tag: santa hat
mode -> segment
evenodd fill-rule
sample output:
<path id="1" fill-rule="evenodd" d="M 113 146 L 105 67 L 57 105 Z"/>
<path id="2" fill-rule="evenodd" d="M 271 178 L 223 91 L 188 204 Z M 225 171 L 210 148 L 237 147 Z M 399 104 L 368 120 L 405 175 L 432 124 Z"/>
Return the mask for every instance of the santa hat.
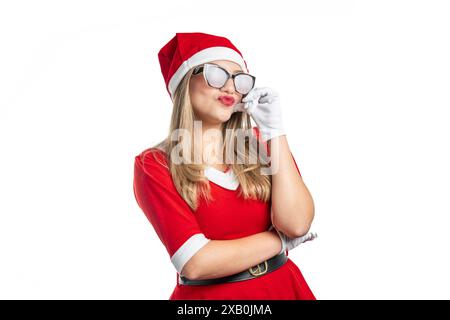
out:
<path id="1" fill-rule="evenodd" d="M 216 60 L 227 60 L 235 62 L 240 65 L 244 72 L 249 72 L 245 61 L 240 51 L 226 38 L 204 33 L 178 33 L 165 45 L 161 48 L 158 54 L 161 70 L 163 76 L 166 84 L 166 88 L 173 101 L 173 94 L 184 76 L 191 68 L 204 63 Z"/>

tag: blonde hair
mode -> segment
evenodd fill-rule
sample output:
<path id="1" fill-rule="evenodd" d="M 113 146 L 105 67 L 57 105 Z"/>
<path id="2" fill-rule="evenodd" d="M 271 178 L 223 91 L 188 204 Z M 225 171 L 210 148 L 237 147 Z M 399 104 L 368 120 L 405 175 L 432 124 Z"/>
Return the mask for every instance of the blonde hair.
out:
<path id="1" fill-rule="evenodd" d="M 179 129 L 186 129 L 193 139 L 195 117 L 189 94 L 189 84 L 193 68 L 184 77 L 173 94 L 173 109 L 168 136 L 164 140 L 153 147 L 165 151 L 168 161 L 168 168 L 177 191 L 195 212 L 198 207 L 198 197 L 203 196 L 205 200 L 209 201 L 213 200 L 208 181 L 204 174 L 206 164 L 186 163 L 176 164 L 171 161 L 171 150 L 180 142 L 171 140 L 172 131 Z M 248 199 L 260 200 L 265 202 L 269 201 L 271 194 L 271 175 L 262 175 L 260 169 L 269 165 L 261 163 L 258 153 L 258 147 L 262 156 L 266 156 L 266 150 L 253 134 L 245 134 L 244 153 L 240 152 L 236 142 L 236 130 L 240 129 L 246 132 L 252 132 L 250 117 L 244 112 L 234 112 L 228 121 L 223 124 L 222 128 L 223 148 L 223 159 L 226 159 L 227 152 L 236 158 L 243 159 L 242 164 L 232 163 L 230 165 L 239 182 L 241 189 L 238 196 Z M 256 159 L 256 163 L 249 164 L 249 158 Z M 194 150 L 191 145 L 191 155 Z M 232 145 L 234 150 L 228 150 Z"/>

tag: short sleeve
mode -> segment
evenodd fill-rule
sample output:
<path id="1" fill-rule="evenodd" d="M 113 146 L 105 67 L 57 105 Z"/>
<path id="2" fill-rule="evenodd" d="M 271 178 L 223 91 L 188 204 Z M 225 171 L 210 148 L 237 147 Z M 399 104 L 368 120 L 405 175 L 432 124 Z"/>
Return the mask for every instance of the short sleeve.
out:
<path id="1" fill-rule="evenodd" d="M 258 140 L 265 148 L 268 155 L 270 155 L 270 151 L 268 145 L 268 143 L 263 141 L 261 137 L 260 132 L 258 127 L 253 127 L 253 131 L 255 135 Z M 291 151 L 291 156 L 294 162 L 296 168 L 300 176 L 302 177 L 302 176 L 299 169 L 294 157 Z"/>
<path id="2" fill-rule="evenodd" d="M 167 159 L 165 153 L 154 148 L 150 148 L 135 157 L 133 188 L 136 201 L 151 224 L 165 247 L 176 270 L 180 273 L 185 263 L 199 250 L 210 241 L 205 236 L 200 228 L 195 216 L 195 212 L 191 209 L 187 203 L 179 194 L 176 189 L 167 166 Z"/>

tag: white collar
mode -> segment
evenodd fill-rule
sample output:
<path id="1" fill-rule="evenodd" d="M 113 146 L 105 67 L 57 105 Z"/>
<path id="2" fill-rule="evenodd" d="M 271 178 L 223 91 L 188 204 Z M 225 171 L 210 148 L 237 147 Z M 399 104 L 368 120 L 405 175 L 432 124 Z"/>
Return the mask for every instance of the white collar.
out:
<path id="1" fill-rule="evenodd" d="M 208 180 L 214 183 L 227 189 L 234 190 L 238 189 L 239 183 L 239 182 L 232 169 L 230 168 L 227 172 L 223 172 L 213 167 L 209 166 L 205 168 L 204 173 Z"/>

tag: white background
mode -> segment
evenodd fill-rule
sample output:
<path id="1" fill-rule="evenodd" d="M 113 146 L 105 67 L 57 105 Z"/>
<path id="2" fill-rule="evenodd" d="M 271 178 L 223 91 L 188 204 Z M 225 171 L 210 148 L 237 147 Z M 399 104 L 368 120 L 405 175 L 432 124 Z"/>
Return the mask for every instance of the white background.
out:
<path id="1" fill-rule="evenodd" d="M 162 139 L 167 132 L 171 113 L 171 102 L 164 85 L 157 56 L 158 50 L 178 32 L 204 32 L 227 37 L 242 51 L 251 73 L 257 77 L 256 85 L 274 87 L 280 94 L 289 144 L 316 205 L 316 217 L 311 229 L 320 237 L 291 251 L 289 257 L 298 265 L 317 299 L 448 299 L 450 282 L 448 253 L 450 241 L 449 166 L 450 5 L 445 1 L 336 1 L 312 0 L 284 2 L 262 1 L 191 2 L 187 1 L 1 1 L 0 11 L 0 299 L 168 299 L 176 283 L 176 272 L 165 249 L 135 200 L 132 187 L 134 156 Z"/>

